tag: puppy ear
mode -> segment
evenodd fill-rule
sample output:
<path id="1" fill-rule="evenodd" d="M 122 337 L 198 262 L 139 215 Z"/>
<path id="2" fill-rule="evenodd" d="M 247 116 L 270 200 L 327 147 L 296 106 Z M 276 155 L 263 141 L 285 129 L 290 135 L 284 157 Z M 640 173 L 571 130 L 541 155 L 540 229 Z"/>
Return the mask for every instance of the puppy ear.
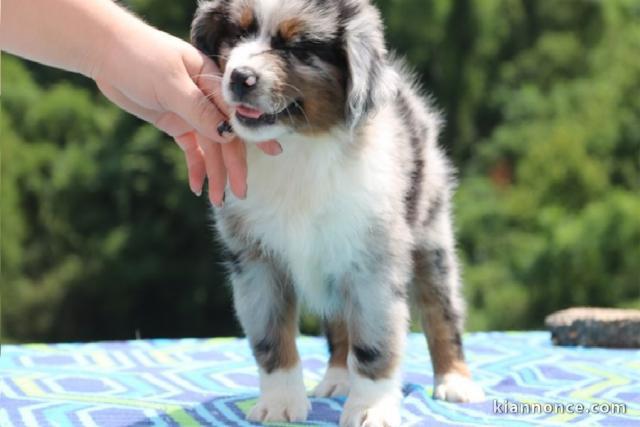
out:
<path id="1" fill-rule="evenodd" d="M 383 24 L 379 11 L 366 0 L 349 0 L 344 3 L 341 13 L 341 19 L 344 31 L 344 47 L 346 54 L 348 68 L 347 75 L 347 91 L 345 111 L 347 123 L 352 130 L 359 125 L 383 103 L 391 96 L 395 87 L 395 74 L 388 65 L 387 58 L 387 51 L 385 46 Z"/>
<path id="2" fill-rule="evenodd" d="M 212 58 L 220 68 L 221 65 L 219 55 L 220 53 L 220 45 L 224 35 L 227 25 L 227 13 L 226 9 L 227 1 L 223 0 L 199 1 L 198 7 L 195 13 L 191 28 L 191 44 Z"/>

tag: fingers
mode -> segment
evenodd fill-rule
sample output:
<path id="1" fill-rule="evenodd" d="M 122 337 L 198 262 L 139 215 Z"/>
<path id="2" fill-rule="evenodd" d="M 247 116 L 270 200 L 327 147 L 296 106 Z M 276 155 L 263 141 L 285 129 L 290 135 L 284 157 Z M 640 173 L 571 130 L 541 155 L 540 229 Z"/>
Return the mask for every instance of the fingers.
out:
<path id="1" fill-rule="evenodd" d="M 209 98 L 225 116 L 229 116 L 229 110 L 223 98 L 221 87 L 222 76 L 220 71 L 216 64 L 208 57 L 196 49 L 190 46 L 190 49 L 183 54 L 184 61 L 188 72 L 192 77 L 195 83 L 203 93 L 207 94 Z"/>
<path id="2" fill-rule="evenodd" d="M 206 167 L 204 159 L 204 153 L 197 143 L 196 138 L 193 132 L 190 132 L 175 138 L 176 143 L 179 145 L 184 152 L 188 169 L 189 183 L 191 191 L 198 196 L 200 196 L 206 175 Z"/>
<path id="3" fill-rule="evenodd" d="M 243 142 L 230 133 L 219 135 L 217 126 L 226 119 L 227 108 L 221 95 L 219 71 L 213 61 L 192 48 L 183 56 L 186 72 L 169 81 L 163 99 L 159 105 L 172 111 L 157 111 L 142 106 L 111 85 L 103 81 L 97 81 L 98 87 L 111 101 L 132 114 L 155 125 L 159 129 L 172 136 L 184 152 L 189 174 L 189 186 L 196 195 L 200 195 L 206 176 L 209 182 L 209 198 L 214 205 L 218 206 L 222 205 L 227 179 L 227 172 L 231 190 L 236 196 L 242 199 L 246 198 L 247 188 L 246 181 L 247 177 L 246 148 Z M 257 145 L 267 155 L 276 155 L 281 153 L 282 149 L 278 142 L 271 140 Z"/>
<path id="4" fill-rule="evenodd" d="M 217 132 L 219 124 L 227 119 L 205 95 L 200 90 L 193 81 L 185 77 L 181 84 L 183 85 L 178 96 L 180 98 L 175 105 L 175 109 L 177 114 L 194 128 L 202 135 L 211 140 L 221 143 L 228 142 L 232 136 L 225 134 L 225 138 Z"/>
<path id="5" fill-rule="evenodd" d="M 210 100 L 214 103 L 223 114 L 228 117 L 230 113 L 229 109 L 224 100 L 222 93 L 222 76 L 218 68 L 215 63 L 205 56 L 200 54 L 203 58 L 202 68 L 196 76 L 195 81 L 196 85 L 200 88 L 202 92 L 208 95 Z"/>
<path id="6" fill-rule="evenodd" d="M 170 112 L 166 112 L 160 114 L 154 122 L 150 122 L 155 126 L 162 131 L 169 135 L 173 137 L 179 136 L 189 132 L 193 131 L 193 127 L 179 116 L 177 114 Z"/>
<path id="7" fill-rule="evenodd" d="M 184 151 L 188 169 L 190 190 L 196 195 L 200 195 L 206 174 L 204 160 L 202 151 L 197 143 L 191 126 L 174 113 L 163 113 L 153 110 L 145 108 L 130 99 L 117 89 L 105 82 L 101 81 L 97 81 L 98 87 L 105 96 L 114 103 L 130 113 L 141 119 L 154 124 L 158 128 L 171 136 L 174 136 L 175 141 Z"/>
<path id="8" fill-rule="evenodd" d="M 219 73 L 212 61 L 194 49 L 196 54 L 182 55 L 185 62 L 185 72 L 177 77 L 174 83 L 176 87 L 171 91 L 168 108 L 174 111 L 202 135 L 211 140 L 222 143 L 229 142 L 234 136 L 228 134 L 220 135 L 217 130 L 220 123 L 227 119 L 226 115 L 222 113 L 215 103 L 223 108 L 224 104 L 220 96 Z M 197 85 L 196 81 L 203 85 L 203 90 Z M 195 66 L 191 62 L 199 62 Z"/>
<path id="9" fill-rule="evenodd" d="M 209 198 L 214 205 L 220 206 L 224 199 L 224 190 L 228 179 L 232 191 L 239 199 L 245 199 L 247 192 L 247 175 L 246 146 L 238 137 L 227 144 L 218 144 L 199 135 L 190 133 L 175 139 L 185 152 L 189 169 L 190 186 L 193 192 L 199 195 L 206 174 L 209 178 Z M 282 150 L 276 141 L 272 140 L 260 144 L 263 151 L 269 155 L 278 155 Z"/>
<path id="10" fill-rule="evenodd" d="M 221 146 L 222 153 L 225 166 L 226 166 L 231 189 L 235 195 L 241 199 L 246 198 L 247 186 L 246 182 L 247 178 L 246 148 L 244 143 L 239 138 L 235 138 L 232 142 Z"/>
<path id="11" fill-rule="evenodd" d="M 224 163 L 220 144 L 216 143 L 199 134 L 196 134 L 196 140 L 199 146 L 203 150 L 206 172 L 208 178 L 209 196 L 210 202 L 217 206 L 221 206 L 223 201 L 224 191 L 226 184 L 226 177 L 227 171 Z"/>

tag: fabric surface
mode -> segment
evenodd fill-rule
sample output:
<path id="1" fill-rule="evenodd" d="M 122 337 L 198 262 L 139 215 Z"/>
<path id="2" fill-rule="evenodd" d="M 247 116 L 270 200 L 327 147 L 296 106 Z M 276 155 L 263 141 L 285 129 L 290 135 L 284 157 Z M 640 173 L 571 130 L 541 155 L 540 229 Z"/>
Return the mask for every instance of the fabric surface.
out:
<path id="1" fill-rule="evenodd" d="M 0 360 L 0 426 L 191 426 L 201 425 L 224 426 L 249 426 L 244 417 L 257 398 L 258 388 L 257 372 L 247 342 L 241 339 L 178 339 L 43 345 L 3 345 Z M 487 392 L 487 402 L 473 404 L 452 404 L 432 399 L 432 370 L 424 337 L 415 333 L 410 336 L 404 366 L 403 425 L 417 426 L 462 425 L 512 426 L 577 424 L 584 425 L 640 425 L 640 351 L 552 347 L 547 332 L 500 333 L 470 333 L 463 338 L 466 354 L 474 376 Z M 300 336 L 298 343 L 305 370 L 304 378 L 309 391 L 321 380 L 327 358 L 325 339 Z M 336 425 L 344 399 L 314 399 L 308 422 L 300 425 Z M 589 411 L 592 404 L 626 404 L 626 414 L 562 413 L 572 403 L 583 403 Z M 548 414 L 542 406 L 536 413 L 523 414 L 504 413 L 506 402 L 525 404 L 548 403 L 564 405 Z"/>

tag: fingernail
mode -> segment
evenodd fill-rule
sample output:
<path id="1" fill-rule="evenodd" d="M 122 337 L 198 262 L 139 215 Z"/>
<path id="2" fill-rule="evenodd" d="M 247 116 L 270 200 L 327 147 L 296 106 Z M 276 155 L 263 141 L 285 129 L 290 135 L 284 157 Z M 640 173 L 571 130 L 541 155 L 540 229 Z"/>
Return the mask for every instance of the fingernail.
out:
<path id="1" fill-rule="evenodd" d="M 225 198 L 225 194 L 223 191 L 222 196 L 220 202 L 216 202 L 213 195 L 210 196 L 211 203 L 216 207 L 218 208 L 222 208 L 224 206 Z"/>
<path id="2" fill-rule="evenodd" d="M 212 205 L 216 207 L 220 207 L 220 206 L 219 202 L 217 202 L 213 194 L 209 191 L 208 196 L 209 200 L 211 204 Z"/>
<path id="3" fill-rule="evenodd" d="M 191 185 L 190 183 L 190 188 L 193 194 L 197 196 L 198 197 L 200 197 L 202 193 L 202 189 L 200 188 L 199 190 L 195 185 Z"/>
<path id="4" fill-rule="evenodd" d="M 283 150 L 280 144 L 277 144 L 275 149 L 274 151 L 274 155 L 278 155 L 282 153 L 283 151 Z"/>
<path id="5" fill-rule="evenodd" d="M 218 124 L 217 129 L 219 136 L 227 140 L 231 140 L 233 137 L 233 129 L 228 120 L 224 120 Z"/>

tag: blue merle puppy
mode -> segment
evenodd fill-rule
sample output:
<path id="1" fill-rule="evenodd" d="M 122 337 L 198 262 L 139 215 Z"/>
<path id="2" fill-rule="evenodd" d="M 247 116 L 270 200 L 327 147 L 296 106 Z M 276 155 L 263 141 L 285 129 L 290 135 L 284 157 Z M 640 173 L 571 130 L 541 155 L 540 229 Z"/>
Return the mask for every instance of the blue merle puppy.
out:
<path id="1" fill-rule="evenodd" d="M 409 300 L 417 306 L 426 333 L 435 375 L 434 397 L 448 401 L 467 402 L 483 400 L 483 392 L 472 380 L 463 355 L 461 335 L 464 312 L 450 208 L 454 171 L 437 141 L 442 120 L 421 94 L 411 74 L 386 51 L 380 14 L 368 0 L 217 0 L 200 2 L 192 27 L 192 43 L 215 60 L 223 72 L 222 95 L 231 108 L 230 125 L 248 144 L 248 196 L 241 201 L 228 192 L 224 206 L 215 210 L 217 229 L 231 256 L 230 273 L 237 315 L 249 339 L 260 371 L 260 398 L 248 416 L 251 421 L 305 421 L 309 408 L 296 341 L 299 305 L 303 303 L 324 318 L 331 356 L 325 376 L 312 394 L 321 397 L 348 395 L 340 422 L 342 426 L 396 426 L 400 424 L 400 367 L 408 326 Z M 284 152 L 275 158 L 262 155 L 253 143 L 273 138 L 279 140 Z"/>

